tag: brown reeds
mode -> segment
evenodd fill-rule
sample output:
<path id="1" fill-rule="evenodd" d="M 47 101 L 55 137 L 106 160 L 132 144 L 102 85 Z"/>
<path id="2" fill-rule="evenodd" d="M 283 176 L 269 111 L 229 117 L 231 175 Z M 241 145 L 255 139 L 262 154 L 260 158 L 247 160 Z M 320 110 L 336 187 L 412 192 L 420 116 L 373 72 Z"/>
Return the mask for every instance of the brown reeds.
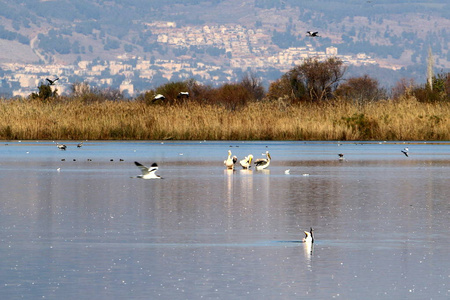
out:
<path id="1" fill-rule="evenodd" d="M 341 101 L 319 104 L 306 103 L 290 104 L 281 100 L 269 102 L 250 102 L 233 110 L 220 105 L 202 104 L 193 101 L 177 105 L 149 105 L 139 101 L 105 101 L 88 103 L 76 100 L 69 100 L 45 103 L 33 100 L 0 100 L 0 139 L 7 140 L 21 139 L 84 140 L 109 140 L 113 139 L 128 140 L 160 140 L 165 139 L 188 140 L 353 140 L 450 140 L 450 103 L 419 103 L 412 97 L 406 97 L 397 101 L 379 101 L 361 105 Z"/>

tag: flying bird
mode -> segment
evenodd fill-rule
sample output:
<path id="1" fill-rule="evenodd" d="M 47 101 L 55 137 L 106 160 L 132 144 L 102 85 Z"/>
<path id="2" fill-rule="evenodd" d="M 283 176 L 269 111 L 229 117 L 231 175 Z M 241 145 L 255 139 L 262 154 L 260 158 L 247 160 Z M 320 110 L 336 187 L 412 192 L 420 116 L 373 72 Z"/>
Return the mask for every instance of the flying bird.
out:
<path id="1" fill-rule="evenodd" d="M 185 98 L 189 98 L 190 94 L 189 96 L 189 92 L 180 92 L 177 96 L 178 99 Z"/>
<path id="2" fill-rule="evenodd" d="M 408 154 L 409 150 L 407 147 L 402 150 L 401 151 L 406 157 L 410 157 L 409 156 Z"/>
<path id="3" fill-rule="evenodd" d="M 166 98 L 165 96 L 161 94 L 157 94 L 153 99 L 152 102 L 161 101 L 165 100 Z"/>
<path id="4" fill-rule="evenodd" d="M 310 37 L 319 37 L 318 32 L 314 32 L 308 31 L 307 32 Z"/>
<path id="5" fill-rule="evenodd" d="M 49 83 L 49 85 L 54 85 L 54 84 L 58 79 L 59 81 L 59 78 L 53 79 L 55 80 L 51 80 L 47 78 L 46 79 Z"/>
<path id="6" fill-rule="evenodd" d="M 135 160 L 135 165 L 141 170 L 142 174 L 143 175 L 138 175 L 134 177 L 130 177 L 132 178 L 149 179 L 159 179 L 162 177 L 156 174 L 155 175 L 155 171 L 158 170 L 158 165 L 155 163 L 152 164 L 150 168 L 143 165 L 136 161 Z"/>

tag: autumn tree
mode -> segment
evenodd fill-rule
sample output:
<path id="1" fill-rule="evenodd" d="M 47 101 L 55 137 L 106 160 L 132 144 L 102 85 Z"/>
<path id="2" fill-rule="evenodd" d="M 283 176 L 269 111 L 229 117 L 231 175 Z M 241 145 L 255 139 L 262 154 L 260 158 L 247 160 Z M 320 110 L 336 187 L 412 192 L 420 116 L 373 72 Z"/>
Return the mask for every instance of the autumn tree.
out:
<path id="1" fill-rule="evenodd" d="M 428 102 L 430 103 L 435 102 L 446 101 L 450 101 L 450 73 L 441 73 L 436 76 L 432 76 L 431 81 L 431 85 L 429 81 L 423 86 L 418 86 L 413 89 L 412 93 L 416 98 L 420 102 Z"/>
<path id="2" fill-rule="evenodd" d="M 227 83 L 213 90 L 213 103 L 221 105 L 228 109 L 232 111 L 236 110 L 237 108 L 245 106 L 252 97 L 251 93 L 247 89 L 241 85 L 237 83 L 233 83 L 231 84 Z"/>
<path id="3" fill-rule="evenodd" d="M 324 61 L 320 61 L 316 58 L 309 58 L 302 64 L 295 67 L 285 74 L 278 80 L 270 85 L 268 97 L 272 99 L 287 96 L 294 100 L 306 100 L 316 102 L 331 99 L 338 85 L 345 73 L 346 69 L 341 59 L 331 57 Z"/>
<path id="4" fill-rule="evenodd" d="M 335 95 L 343 98 L 344 99 L 353 101 L 353 102 L 361 104 L 367 102 L 379 100 L 385 96 L 385 92 L 379 87 L 379 83 L 376 79 L 372 78 L 367 75 L 360 77 L 354 77 L 350 78 L 344 83 L 339 85 L 335 92 Z"/>

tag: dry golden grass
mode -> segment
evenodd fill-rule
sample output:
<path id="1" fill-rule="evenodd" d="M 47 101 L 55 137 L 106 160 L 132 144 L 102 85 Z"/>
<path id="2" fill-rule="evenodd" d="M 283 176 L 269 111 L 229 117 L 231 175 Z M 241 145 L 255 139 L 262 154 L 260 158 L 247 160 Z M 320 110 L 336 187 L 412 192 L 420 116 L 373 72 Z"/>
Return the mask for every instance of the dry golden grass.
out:
<path id="1" fill-rule="evenodd" d="M 75 100 L 64 102 L 44 103 L 26 100 L 0 100 L 0 139 L 9 140 L 13 139 L 94 140 L 120 139 L 125 140 L 156 140 L 167 139 L 190 140 L 360 140 L 450 140 L 450 105 L 446 103 L 432 104 L 419 103 L 414 98 L 410 97 L 397 101 L 383 101 L 371 103 L 361 106 L 343 101 L 318 105 L 307 103 L 291 105 L 281 101 L 251 103 L 232 112 L 220 106 L 204 105 L 192 103 L 177 106 L 147 105 L 139 101 L 96 102 L 88 104 Z"/>

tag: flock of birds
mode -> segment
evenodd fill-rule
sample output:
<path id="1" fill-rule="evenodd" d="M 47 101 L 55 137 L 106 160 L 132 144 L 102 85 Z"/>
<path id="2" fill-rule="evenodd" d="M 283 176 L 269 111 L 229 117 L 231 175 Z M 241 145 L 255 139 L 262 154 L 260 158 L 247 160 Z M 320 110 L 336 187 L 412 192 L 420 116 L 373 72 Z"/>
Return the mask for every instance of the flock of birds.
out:
<path id="1" fill-rule="evenodd" d="M 271 157 L 268 150 L 261 155 L 266 155 L 266 158 L 257 159 L 253 161 L 254 155 L 250 154 L 243 159 L 239 161 L 239 163 L 243 169 L 250 169 L 252 165 L 252 161 L 254 163 L 256 170 L 262 170 L 266 168 L 270 165 Z M 150 179 L 161 179 L 162 177 L 156 174 L 158 167 L 157 163 L 153 163 L 150 167 L 148 167 L 136 161 L 135 160 L 135 165 L 140 169 L 142 174 L 135 176 L 129 178 Z M 224 163 L 227 169 L 234 170 L 236 164 L 238 160 L 236 156 L 232 156 L 231 150 L 228 150 L 228 156 Z M 314 242 L 314 238 L 313 229 L 311 226 L 310 231 L 304 231 L 305 236 L 301 241 L 311 247 Z M 65 151 L 68 147 L 64 144 L 55 143 L 59 149 Z M 409 157 L 409 150 L 407 147 L 400 151 L 407 157 Z M 339 152 L 338 157 L 340 161 L 344 161 L 344 154 Z M 77 144 L 78 149 L 83 146 L 83 142 Z M 284 174 L 289 174 L 290 170 L 286 170 Z M 58 171 L 60 170 L 58 167 Z"/>
<path id="2" fill-rule="evenodd" d="M 266 158 L 255 159 L 254 163 L 257 171 L 258 170 L 262 170 L 266 168 L 270 165 L 271 157 L 268 151 L 265 151 L 267 152 L 262 154 L 262 155 L 266 155 Z M 225 165 L 227 169 L 234 170 L 236 162 L 237 162 L 237 157 L 235 156 L 231 156 L 232 154 L 231 150 L 228 150 L 228 156 L 226 160 L 224 160 L 224 165 Z M 243 159 L 239 161 L 239 163 L 243 169 L 247 169 L 251 168 L 251 164 L 253 160 L 253 156 L 254 155 L 250 154 Z"/>
<path id="3" fill-rule="evenodd" d="M 244 169 L 250 169 L 252 165 L 252 161 L 254 163 L 256 170 L 263 170 L 270 166 L 271 158 L 271 154 L 267 151 L 261 155 L 266 155 L 266 158 L 257 159 L 253 161 L 254 156 L 250 154 L 243 159 L 239 161 L 240 166 Z M 151 167 L 147 167 L 138 162 L 135 161 L 135 165 L 141 170 L 142 174 L 130 178 L 151 179 L 158 179 L 163 178 L 155 173 L 158 169 L 157 163 L 153 163 Z M 228 150 L 228 157 L 224 160 L 224 164 L 228 170 L 234 170 L 236 164 L 238 159 L 236 155 L 232 156 L 231 150 Z M 63 144 L 56 143 L 57 148 L 64 151 L 67 149 L 67 145 Z M 409 157 L 409 150 L 406 146 L 401 152 L 407 157 Z M 343 153 L 339 153 L 338 156 L 339 161 L 344 161 L 345 159 Z M 77 148 L 81 148 L 83 146 L 83 142 L 77 143 Z M 286 169 L 284 173 L 288 176 L 290 173 L 290 169 Z M 88 161 L 92 161 L 90 158 Z M 122 158 L 120 161 L 124 161 Z"/>
<path id="4" fill-rule="evenodd" d="M 239 163 L 243 169 L 248 169 L 252 167 L 252 162 L 254 163 L 257 170 L 262 170 L 266 168 L 270 165 L 271 157 L 268 151 L 262 154 L 267 157 L 258 159 L 253 162 L 253 155 L 251 153 L 243 159 L 239 161 Z M 141 171 L 140 175 L 130 177 L 130 178 L 149 179 L 161 179 L 162 177 L 156 174 L 158 167 L 157 163 L 153 163 L 150 167 L 148 167 L 136 161 L 134 163 Z M 234 167 L 237 161 L 237 157 L 232 155 L 231 150 L 228 150 L 228 156 L 224 163 L 228 170 L 229 169 L 234 170 Z M 307 246 L 311 246 L 314 242 L 313 228 L 311 227 L 309 232 L 304 230 L 305 236 L 301 242 L 306 244 Z M 61 150 L 66 151 L 68 145 L 56 143 L 57 148 Z M 83 142 L 77 143 L 77 148 L 81 148 L 83 146 Z M 59 173 L 60 168 L 56 169 Z"/>

